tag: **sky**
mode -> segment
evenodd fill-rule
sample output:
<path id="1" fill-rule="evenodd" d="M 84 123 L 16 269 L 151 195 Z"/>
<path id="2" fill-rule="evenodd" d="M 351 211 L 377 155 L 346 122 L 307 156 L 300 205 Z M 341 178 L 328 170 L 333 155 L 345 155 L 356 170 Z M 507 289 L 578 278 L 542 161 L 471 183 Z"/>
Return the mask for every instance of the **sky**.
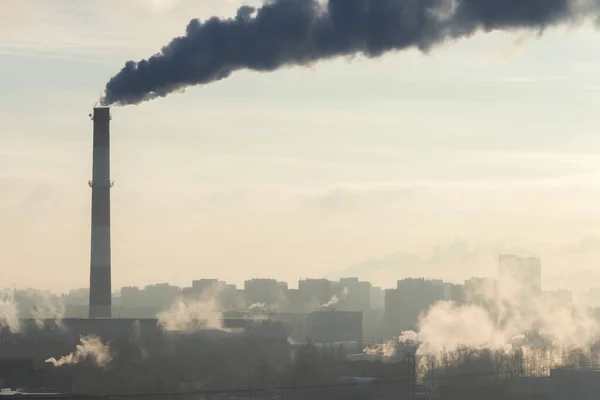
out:
<path id="1" fill-rule="evenodd" d="M 600 35 L 591 24 L 550 29 L 542 34 L 524 31 L 484 34 L 438 47 L 427 54 L 411 51 L 389 54 L 374 60 L 361 57 L 323 61 L 309 67 L 287 68 L 271 73 L 238 72 L 226 80 L 139 105 L 112 108 L 111 138 L 112 209 L 113 287 L 166 282 L 188 286 L 193 279 L 215 277 L 239 284 L 251 277 L 271 277 L 291 282 L 292 288 L 299 278 L 359 276 L 383 287 L 395 287 L 395 280 L 410 276 L 437 277 L 458 283 L 472 276 L 495 276 L 499 252 L 541 257 L 544 287 L 588 290 L 600 276 L 600 139 L 596 114 L 600 101 Z M 107 82 L 128 61 L 151 57 L 174 37 L 183 34 L 190 19 L 232 15 L 243 1 L 207 0 L 4 0 L 0 9 L 0 194 L 0 268 L 3 286 L 31 287 L 62 291 L 85 286 L 89 283 L 90 187 L 92 152 L 92 124 L 88 116 Z"/>

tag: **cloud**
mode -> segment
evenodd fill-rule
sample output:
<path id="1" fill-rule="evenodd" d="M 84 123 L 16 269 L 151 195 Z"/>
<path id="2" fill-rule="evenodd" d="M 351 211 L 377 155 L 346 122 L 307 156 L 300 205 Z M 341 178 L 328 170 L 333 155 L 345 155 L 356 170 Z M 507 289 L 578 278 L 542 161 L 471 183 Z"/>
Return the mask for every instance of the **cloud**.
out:
<path id="1" fill-rule="evenodd" d="M 563 250 L 566 254 L 600 254 L 600 236 L 596 234 L 585 234 L 576 244 L 572 245 L 565 246 Z"/>
<path id="2" fill-rule="evenodd" d="M 182 26 L 191 17 L 203 17 L 214 14 L 225 15 L 232 13 L 236 9 L 237 3 L 207 0 L 134 0 L 123 2 L 109 2 L 98 0 L 90 0 L 81 3 L 75 9 L 70 1 L 62 0 L 47 1 L 23 0 L 5 0 L 0 11 L 0 53 L 18 56 L 67 57 L 72 60 L 83 59 L 93 61 L 130 55 L 132 51 L 140 51 L 140 55 L 152 49 L 174 34 L 182 33 Z"/>
<path id="3" fill-rule="evenodd" d="M 355 276 L 371 280 L 375 283 L 385 287 L 395 286 L 395 281 L 408 277 L 419 277 L 441 279 L 449 281 L 460 282 L 472 276 L 488 276 L 496 274 L 497 256 L 502 253 L 514 253 L 525 256 L 534 256 L 533 252 L 523 248 L 496 243 L 488 244 L 472 244 L 463 239 L 457 238 L 447 244 L 439 244 L 427 251 L 416 253 L 395 252 L 379 258 L 370 259 L 353 265 L 343 270 L 330 273 L 332 277 Z"/>
<path id="4" fill-rule="evenodd" d="M 310 210 L 316 210 L 329 212 L 342 211 L 355 211 L 386 206 L 409 200 L 414 197 L 415 189 L 407 187 L 388 187 L 362 188 L 345 188 L 335 188 L 310 198 L 304 203 L 303 208 Z"/>
<path id="5" fill-rule="evenodd" d="M 571 270 L 567 273 L 562 272 L 545 278 L 546 285 L 555 289 L 567 288 L 581 292 L 585 291 L 589 289 L 598 287 L 598 283 L 600 280 L 600 272 L 591 268 L 583 268 L 585 269 Z"/>

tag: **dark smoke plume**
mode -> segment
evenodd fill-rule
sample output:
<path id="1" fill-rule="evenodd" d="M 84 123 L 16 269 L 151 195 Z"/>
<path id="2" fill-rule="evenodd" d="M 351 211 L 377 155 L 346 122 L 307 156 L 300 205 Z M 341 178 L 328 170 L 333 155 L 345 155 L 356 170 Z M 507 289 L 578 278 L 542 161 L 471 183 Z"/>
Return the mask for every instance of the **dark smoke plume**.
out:
<path id="1" fill-rule="evenodd" d="M 272 0 L 257 9 L 247 6 L 239 7 L 236 17 L 227 19 L 212 18 L 204 22 L 194 19 L 187 27 L 185 36 L 175 38 L 157 54 L 141 62 L 128 61 L 120 72 L 107 83 L 101 103 L 122 105 L 135 104 L 181 90 L 189 86 L 205 84 L 226 78 L 238 70 L 272 71 L 287 65 L 309 65 L 317 61 L 334 57 L 361 54 L 374 58 L 388 52 L 414 47 L 424 51 L 443 41 L 467 37 L 478 31 L 509 30 L 522 28 L 540 30 L 553 25 L 573 22 L 583 17 L 595 17 L 600 9 L 600 0 L 328 0 Z"/>

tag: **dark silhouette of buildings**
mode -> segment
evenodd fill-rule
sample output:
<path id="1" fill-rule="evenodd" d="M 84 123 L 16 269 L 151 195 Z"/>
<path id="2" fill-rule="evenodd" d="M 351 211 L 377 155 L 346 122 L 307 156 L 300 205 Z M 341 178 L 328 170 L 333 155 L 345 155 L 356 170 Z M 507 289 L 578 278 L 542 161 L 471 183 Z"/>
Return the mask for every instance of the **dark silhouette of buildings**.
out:
<path id="1" fill-rule="evenodd" d="M 541 300 L 548 304 L 568 308 L 574 302 L 570 291 L 542 291 L 541 268 L 539 260 L 503 255 L 499 260 L 499 279 L 471 278 L 460 284 L 420 278 L 398 280 L 394 289 L 383 290 L 356 278 L 301 280 L 295 290 L 273 279 L 254 279 L 246 281 L 243 290 L 216 279 L 198 279 L 185 289 L 165 283 L 143 287 L 126 287 L 112 298 L 112 319 L 87 318 L 86 290 L 79 290 L 64 296 L 35 295 L 32 291 L 15 291 L 14 298 L 18 301 L 21 326 L 17 334 L 0 328 L 0 386 L 20 386 L 53 388 L 55 393 L 78 392 L 101 396 L 113 393 L 176 393 L 175 397 L 185 397 L 184 392 L 196 392 L 193 398 L 299 399 L 414 399 L 418 398 L 455 399 L 469 398 L 558 400 L 563 398 L 588 400 L 597 394 L 598 371 L 593 369 L 600 357 L 600 345 L 596 344 L 586 351 L 563 354 L 559 363 L 543 348 L 500 350 L 460 348 L 450 349 L 438 358 L 413 354 L 418 346 L 396 343 L 393 355 L 361 353 L 366 343 L 397 336 L 405 330 L 417 330 L 420 317 L 439 301 L 487 306 L 491 299 L 511 293 Z M 187 331 L 167 330 L 155 316 L 179 301 L 215 306 L 220 327 Z M 100 367 L 88 358 L 56 368 L 43 361 L 50 357 L 57 358 L 74 352 L 80 337 L 97 336 L 109 345 L 114 357 L 107 368 Z M 66 318 L 40 318 L 40 310 L 58 310 L 61 302 L 65 303 Z M 409 348 L 415 358 L 411 364 L 406 354 Z M 40 308 L 40 300 L 52 302 Z"/>

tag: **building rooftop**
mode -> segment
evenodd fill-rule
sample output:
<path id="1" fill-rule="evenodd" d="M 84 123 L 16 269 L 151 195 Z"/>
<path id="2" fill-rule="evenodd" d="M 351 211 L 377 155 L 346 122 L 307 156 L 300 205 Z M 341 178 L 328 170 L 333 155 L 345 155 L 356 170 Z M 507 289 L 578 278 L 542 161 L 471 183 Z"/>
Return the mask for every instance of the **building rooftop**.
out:
<path id="1" fill-rule="evenodd" d="M 50 391 L 45 391 L 42 389 L 38 390 L 18 389 L 6 388 L 2 388 L 0 391 L 0 399 L 2 395 L 3 396 L 33 397 L 46 399 L 47 398 L 61 398 L 66 397 L 71 399 L 80 398 L 94 398 L 98 396 L 85 395 L 81 394 L 63 393 L 56 392 Z"/>

